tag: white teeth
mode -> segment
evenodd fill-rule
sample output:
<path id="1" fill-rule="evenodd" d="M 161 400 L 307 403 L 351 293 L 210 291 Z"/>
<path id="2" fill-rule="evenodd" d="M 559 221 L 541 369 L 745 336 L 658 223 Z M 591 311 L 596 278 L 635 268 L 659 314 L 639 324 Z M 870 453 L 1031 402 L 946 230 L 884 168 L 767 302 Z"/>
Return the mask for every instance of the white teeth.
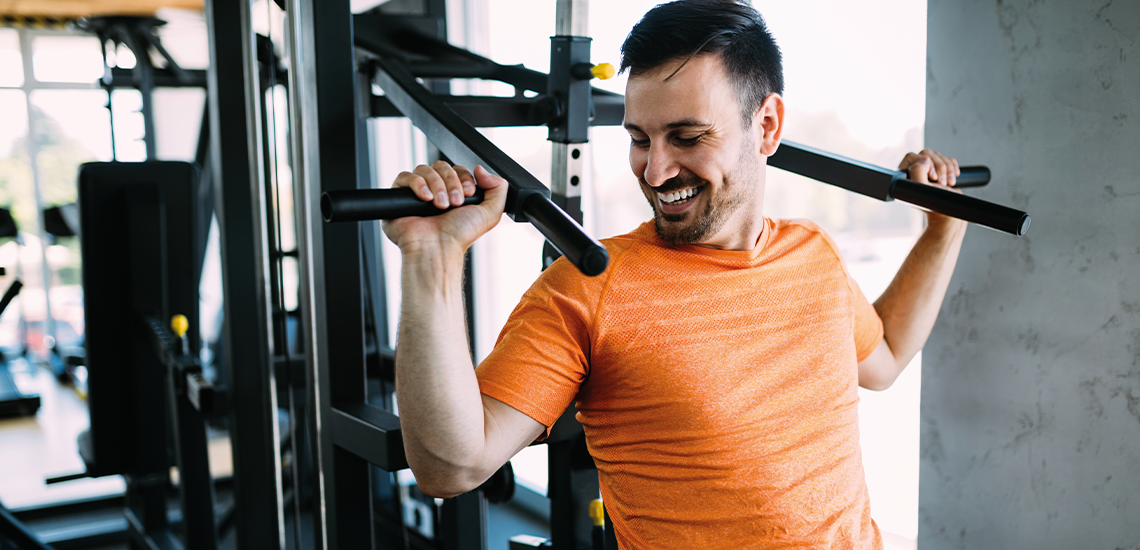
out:
<path id="1" fill-rule="evenodd" d="M 664 202 L 668 203 L 672 203 L 687 199 L 695 195 L 697 191 L 697 188 L 691 188 L 673 193 L 664 194 L 658 193 L 659 198 Z"/>

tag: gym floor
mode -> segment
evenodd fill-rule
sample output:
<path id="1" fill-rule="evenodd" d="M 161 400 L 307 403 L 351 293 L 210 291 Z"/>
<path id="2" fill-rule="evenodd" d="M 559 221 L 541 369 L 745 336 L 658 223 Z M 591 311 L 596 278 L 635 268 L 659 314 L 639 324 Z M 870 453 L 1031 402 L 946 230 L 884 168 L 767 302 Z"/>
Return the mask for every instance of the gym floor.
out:
<path id="1" fill-rule="evenodd" d="M 39 394 L 42 405 L 35 416 L 0 418 L 0 504 L 15 510 L 34 508 L 62 502 L 72 502 L 123 494 L 124 482 L 118 475 L 95 479 L 86 478 L 48 485 L 44 479 L 83 472 L 84 466 L 77 449 L 76 438 L 89 424 L 87 404 L 74 389 L 59 383 L 51 372 L 44 368 L 31 366 L 24 358 L 13 358 L 10 363 L 10 369 L 17 384 L 24 394 Z M 549 529 L 543 520 L 514 503 L 489 506 L 489 550 L 506 550 L 510 536 L 522 534 L 549 536 Z M 79 524 L 123 521 L 121 515 L 112 510 L 100 509 L 68 517 L 64 520 L 29 521 L 29 527 L 52 540 Z M 211 438 L 210 447 L 211 469 L 215 476 L 228 475 L 232 472 L 228 437 Z M 546 500 L 541 496 L 530 494 L 530 505 L 542 505 Z"/>
<path id="2" fill-rule="evenodd" d="M 86 403 L 72 388 L 60 385 L 48 370 L 32 366 L 23 358 L 13 357 L 10 362 L 10 371 L 24 394 L 40 394 L 41 406 L 36 416 L 0 418 L 0 488 L 0 502 L 12 510 L 63 501 L 69 501 L 122 493 L 125 485 L 119 476 L 96 479 L 82 479 L 49 485 L 43 481 L 48 478 L 84 472 L 84 465 L 78 453 L 76 438 L 89 424 Z"/>

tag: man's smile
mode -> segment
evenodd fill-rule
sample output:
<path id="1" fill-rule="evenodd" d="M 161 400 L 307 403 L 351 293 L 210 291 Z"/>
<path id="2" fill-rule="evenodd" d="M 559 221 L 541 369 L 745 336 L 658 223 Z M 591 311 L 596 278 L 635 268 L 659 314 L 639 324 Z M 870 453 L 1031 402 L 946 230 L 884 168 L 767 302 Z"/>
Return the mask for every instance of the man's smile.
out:
<path id="1" fill-rule="evenodd" d="M 658 199 L 663 213 L 678 213 L 685 210 L 688 205 L 699 195 L 704 188 L 704 185 L 699 187 L 693 187 L 668 193 L 655 193 Z"/>

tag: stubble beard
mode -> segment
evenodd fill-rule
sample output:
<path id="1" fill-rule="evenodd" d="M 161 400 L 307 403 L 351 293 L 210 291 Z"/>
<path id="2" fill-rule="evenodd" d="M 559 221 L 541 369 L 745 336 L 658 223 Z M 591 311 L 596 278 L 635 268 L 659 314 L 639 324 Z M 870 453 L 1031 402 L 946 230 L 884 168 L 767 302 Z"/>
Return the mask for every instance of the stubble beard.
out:
<path id="1" fill-rule="evenodd" d="M 732 216 L 748 203 L 750 198 L 746 188 L 750 180 L 760 176 L 756 172 L 758 159 L 748 157 L 750 153 L 755 156 L 751 143 L 745 143 L 735 169 L 723 177 L 720 188 L 714 195 L 706 198 L 703 210 L 698 213 L 688 212 L 677 214 L 664 213 L 659 209 L 656 196 L 656 191 L 667 192 L 700 186 L 704 188 L 703 194 L 708 191 L 709 182 L 691 173 L 680 174 L 654 190 L 642 178 L 641 184 L 652 191 L 647 197 L 655 216 L 655 229 L 658 236 L 664 241 L 674 245 L 699 244 L 709 239 L 723 228 Z M 682 224 L 689 215 L 696 217 L 688 224 Z"/>

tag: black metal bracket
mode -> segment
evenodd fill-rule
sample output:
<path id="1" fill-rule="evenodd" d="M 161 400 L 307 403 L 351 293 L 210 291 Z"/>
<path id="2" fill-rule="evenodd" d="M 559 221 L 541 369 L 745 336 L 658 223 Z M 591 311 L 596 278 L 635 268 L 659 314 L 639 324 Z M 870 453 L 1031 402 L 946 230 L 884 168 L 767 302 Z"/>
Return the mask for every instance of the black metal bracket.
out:
<path id="1" fill-rule="evenodd" d="M 565 108 L 560 115 L 549 123 L 548 140 L 561 143 L 587 143 L 588 137 L 589 117 L 571 115 L 575 113 L 590 113 L 591 87 L 588 68 L 583 79 L 578 76 L 581 72 L 574 69 L 583 65 L 590 66 L 590 53 L 591 39 L 587 37 L 569 36 L 552 36 L 551 41 L 551 55 L 548 93 L 555 98 L 560 105 L 564 104 Z"/>
<path id="2" fill-rule="evenodd" d="M 226 392 L 223 387 L 217 386 L 204 377 L 200 363 L 183 349 L 183 343 L 177 338 L 156 318 L 150 317 L 145 320 L 148 332 L 160 361 L 173 375 L 178 395 L 186 397 L 196 410 L 208 417 L 225 414 Z"/>

